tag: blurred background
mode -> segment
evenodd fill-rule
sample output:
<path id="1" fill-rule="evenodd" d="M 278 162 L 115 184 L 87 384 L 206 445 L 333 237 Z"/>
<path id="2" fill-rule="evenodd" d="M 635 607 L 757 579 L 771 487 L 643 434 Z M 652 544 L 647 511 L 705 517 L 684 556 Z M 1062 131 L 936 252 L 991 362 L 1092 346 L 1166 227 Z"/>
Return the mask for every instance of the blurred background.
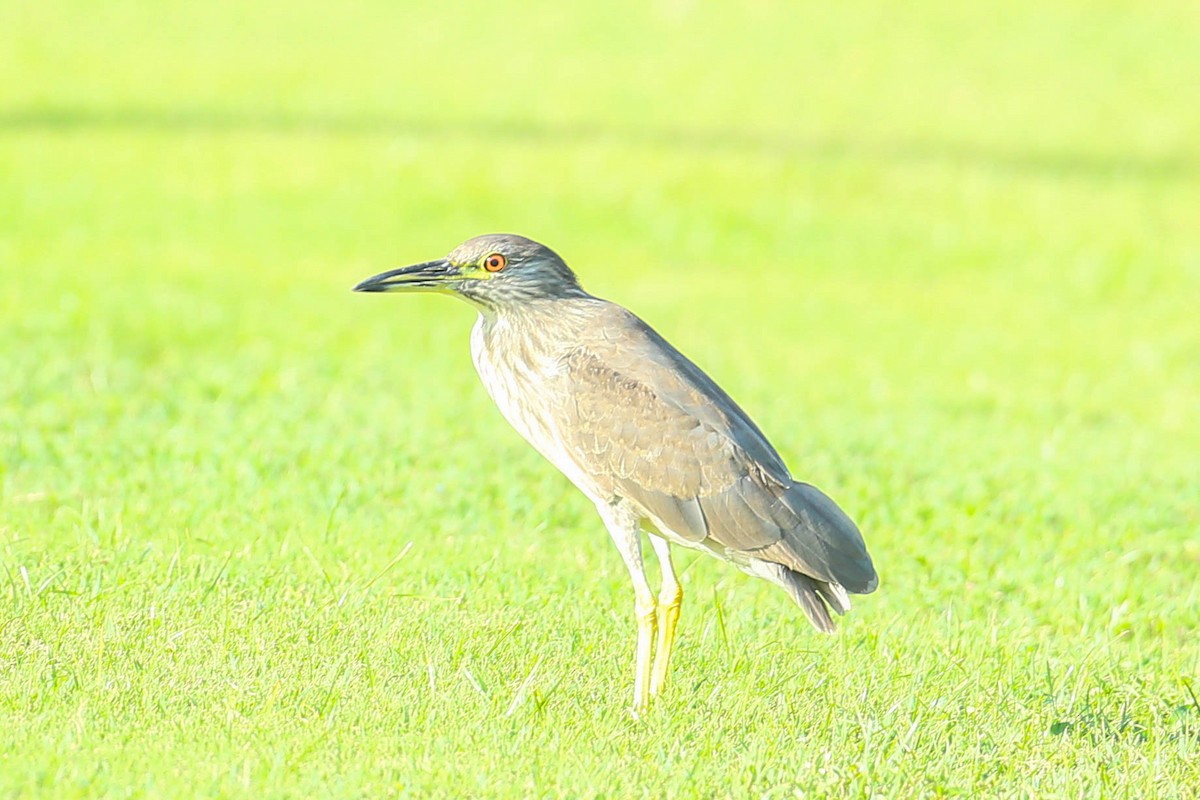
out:
<path id="1" fill-rule="evenodd" d="M 394 266 L 441 256 L 470 235 L 511 230 L 544 241 L 567 259 L 590 291 L 631 307 L 722 383 L 766 431 L 798 475 L 824 487 L 861 522 L 884 579 L 880 594 L 861 603 L 850 630 L 893 631 L 892 652 L 970 648 L 998 635 L 1039 647 L 1016 672 L 1061 667 L 1100 638 L 1133 637 L 1139 649 L 1114 657 L 1112 686 L 1141 670 L 1145 695 L 1172 699 L 1196 668 L 1200 361 L 1200 13 L 1193 2 L 830 3 L 567 3 L 41 2 L 0 1 L 0 540 L 15 623 L 6 628 L 9 697 L 41 696 L 13 737 L 31 749 L 76 707 L 44 688 L 71 658 L 103 650 L 86 596 L 113 586 L 112 619 L 141 620 L 147 607 L 201 610 L 220 594 L 248 626 L 190 668 L 224 676 L 222 654 L 248 640 L 282 643 L 248 608 L 302 629 L 344 584 L 361 600 L 358 634 L 398 658 L 452 630 L 491 630 L 503 614 L 531 613 L 568 596 L 563 650 L 545 652 L 568 675 L 588 637 L 607 643 L 598 682 L 625 686 L 625 574 L 587 504 L 505 426 L 478 385 L 467 355 L 471 309 L 443 298 L 352 296 L 355 281 Z M 793 610 L 770 590 L 705 560 L 688 566 L 699 597 L 678 661 L 685 686 L 719 630 L 744 644 Z M 816 644 L 796 625 L 769 641 L 767 661 Z M 143 721 L 149 747 L 189 741 Z M 460 595 L 468 610 L 401 598 Z M 955 625 L 904 633 L 913 614 Z M 369 583 L 409 543 L 410 551 L 380 583 Z M 203 709 L 208 689 L 176 688 Z M 425 685 L 421 664 L 404 686 Z"/>

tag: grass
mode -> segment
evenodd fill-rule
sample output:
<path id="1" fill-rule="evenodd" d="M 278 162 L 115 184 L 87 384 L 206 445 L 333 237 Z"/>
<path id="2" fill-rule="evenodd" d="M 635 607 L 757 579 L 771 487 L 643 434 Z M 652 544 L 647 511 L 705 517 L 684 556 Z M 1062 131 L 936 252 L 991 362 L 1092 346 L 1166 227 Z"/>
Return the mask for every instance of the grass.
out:
<path id="1" fill-rule="evenodd" d="M 218 3 L 0 3 L 0 506 L 0 795 L 51 797 L 257 796 L 1188 797 L 1200 786 L 1200 424 L 1200 227 L 1200 55 L 1194 3 L 752 5 L 735 10 L 681 2 L 612 6 L 280 3 Z M 883 580 L 830 638 L 814 634 L 780 591 L 711 561 L 684 554 L 686 597 L 672 690 L 645 721 L 628 716 L 634 624 L 625 571 L 588 503 L 507 428 L 478 385 L 466 352 L 471 310 L 442 298 L 354 297 L 348 286 L 386 267 L 440 255 L 468 235 L 510 229 L 544 239 L 567 257 L 592 291 L 633 307 L 726 386 L 769 434 L 796 474 L 823 486 L 861 522 Z"/>

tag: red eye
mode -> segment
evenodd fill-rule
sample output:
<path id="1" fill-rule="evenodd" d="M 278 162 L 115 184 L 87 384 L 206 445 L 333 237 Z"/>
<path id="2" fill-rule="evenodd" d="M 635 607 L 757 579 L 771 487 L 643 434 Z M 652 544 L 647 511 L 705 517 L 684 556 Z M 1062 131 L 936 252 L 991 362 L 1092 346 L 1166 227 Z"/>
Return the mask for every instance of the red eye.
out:
<path id="1" fill-rule="evenodd" d="M 497 253 L 493 253 L 484 260 L 484 267 L 487 271 L 495 273 L 503 269 L 506 265 L 506 258 L 501 254 Z"/>

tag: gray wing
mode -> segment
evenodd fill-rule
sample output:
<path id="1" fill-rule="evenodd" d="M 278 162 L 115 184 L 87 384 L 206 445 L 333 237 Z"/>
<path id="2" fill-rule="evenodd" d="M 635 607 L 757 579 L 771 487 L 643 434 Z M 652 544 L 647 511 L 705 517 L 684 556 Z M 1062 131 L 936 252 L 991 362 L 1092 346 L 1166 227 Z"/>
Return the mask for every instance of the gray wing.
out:
<path id="1" fill-rule="evenodd" d="M 607 303 L 580 345 L 565 358 L 560 378 L 569 381 L 569 397 L 560 434 L 581 467 L 598 481 L 600 490 L 636 503 L 682 538 L 716 545 L 732 553 L 780 564 L 821 581 L 836 583 L 857 594 L 872 591 L 878 581 L 858 528 L 830 499 L 814 487 L 793 480 L 777 452 L 741 408 L 703 372 L 642 321 L 621 307 Z"/>

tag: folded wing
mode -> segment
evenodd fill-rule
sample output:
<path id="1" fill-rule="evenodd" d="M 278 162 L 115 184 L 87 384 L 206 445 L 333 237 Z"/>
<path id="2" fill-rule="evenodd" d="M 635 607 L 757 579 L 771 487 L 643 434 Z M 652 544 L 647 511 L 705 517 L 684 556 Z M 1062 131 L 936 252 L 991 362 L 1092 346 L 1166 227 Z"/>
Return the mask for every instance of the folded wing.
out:
<path id="1" fill-rule="evenodd" d="M 601 482 L 600 491 L 634 502 L 680 537 L 725 549 L 732 558 L 753 558 L 778 564 L 824 583 L 837 584 L 854 593 L 872 592 L 878 581 L 858 528 L 832 500 L 811 485 L 794 481 L 774 448 L 739 406 L 699 369 L 638 318 L 617 306 L 609 306 L 585 341 L 566 358 L 559 378 L 570 381 L 572 401 L 565 410 L 559 434 L 581 467 Z"/>

